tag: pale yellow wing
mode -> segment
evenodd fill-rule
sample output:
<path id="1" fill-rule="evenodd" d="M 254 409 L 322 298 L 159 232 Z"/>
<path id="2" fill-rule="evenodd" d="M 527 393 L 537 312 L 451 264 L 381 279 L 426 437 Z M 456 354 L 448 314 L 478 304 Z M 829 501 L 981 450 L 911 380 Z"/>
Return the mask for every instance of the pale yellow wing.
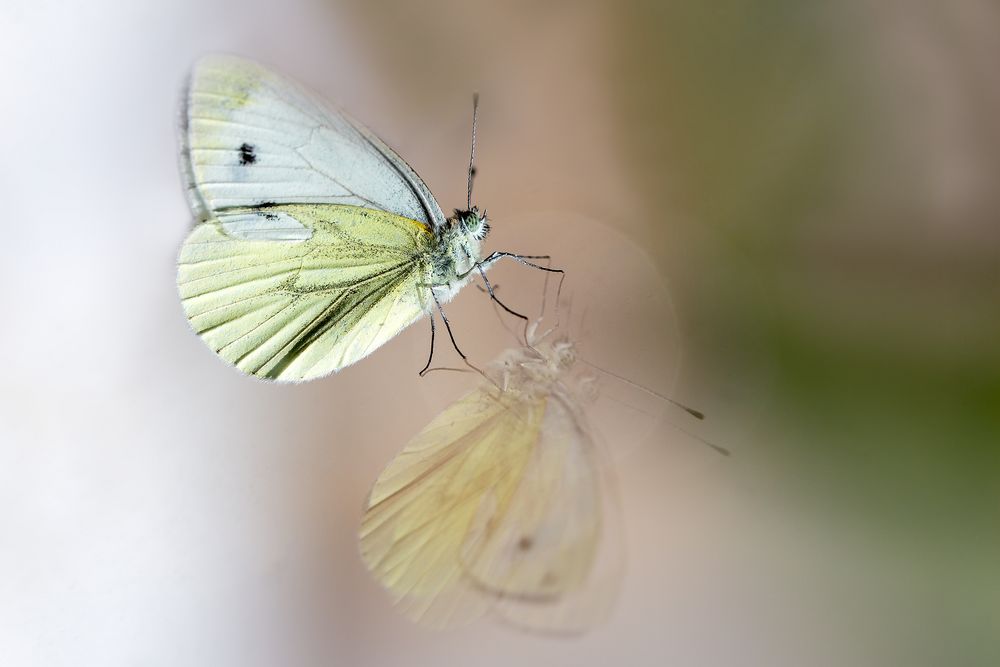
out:
<path id="1" fill-rule="evenodd" d="M 602 527 L 602 491 L 593 460 L 589 433 L 572 408 L 550 394 L 532 398 L 518 392 L 500 393 L 481 388 L 447 408 L 394 459 L 380 477 L 371 494 L 362 525 L 361 552 L 368 567 L 410 617 L 433 626 L 447 626 L 491 610 L 516 623 L 543 630 L 574 630 L 583 620 L 563 618 L 562 606 L 566 599 L 589 586 Z"/>
<path id="2" fill-rule="evenodd" d="M 595 544 L 600 532 L 600 491 L 590 457 L 589 446 L 581 446 L 581 440 L 588 435 L 578 431 L 577 423 L 558 398 L 550 395 L 545 402 L 545 412 L 529 458 L 507 511 L 497 518 L 487 537 L 469 557 L 464 566 L 477 584 L 487 591 L 504 596 L 543 601 L 557 597 L 582 585 L 590 569 L 591 549 L 579 547 Z"/>
<path id="3" fill-rule="evenodd" d="M 619 592 L 623 566 L 623 539 L 619 532 L 617 496 L 609 465 L 578 405 L 560 393 L 549 394 L 537 441 L 517 491 L 506 513 L 500 518 L 489 537 L 466 566 L 469 576 L 483 591 L 496 597 L 490 613 L 513 625 L 536 632 L 579 633 L 589 629 L 606 619 Z"/>
<path id="4" fill-rule="evenodd" d="M 258 377 L 282 381 L 301 381 L 321 376 L 352 364 L 379 347 L 426 312 L 429 299 L 427 250 L 434 237 L 425 225 L 398 215 L 354 206 L 316 204 L 312 205 L 277 205 L 247 209 L 233 208 L 197 225 L 184 243 L 179 256 L 178 284 L 183 306 L 193 328 L 218 355 L 241 370 Z"/>
<path id="5" fill-rule="evenodd" d="M 461 565 L 469 550 L 478 547 L 493 517 L 504 513 L 511 503 L 532 452 L 543 413 L 543 403 L 510 405 L 484 389 L 471 392 L 438 415 L 381 473 L 370 494 L 360 532 L 360 549 L 363 560 L 376 579 L 386 588 L 399 607 L 413 619 L 438 628 L 469 620 L 485 611 L 492 602 L 473 589 Z"/>

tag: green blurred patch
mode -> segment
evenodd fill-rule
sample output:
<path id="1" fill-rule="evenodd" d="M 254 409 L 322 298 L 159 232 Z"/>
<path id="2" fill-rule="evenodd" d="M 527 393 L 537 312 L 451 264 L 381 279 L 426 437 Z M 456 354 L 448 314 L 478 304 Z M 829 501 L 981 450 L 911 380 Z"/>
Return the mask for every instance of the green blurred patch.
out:
<path id="1" fill-rule="evenodd" d="M 797 2 L 633 2 L 622 6 L 616 42 L 620 71 L 618 103 L 637 183 L 651 212 L 666 201 L 684 214 L 655 232 L 656 258 L 683 292 L 676 295 L 707 334 L 690 341 L 692 363 L 721 377 L 765 370 L 767 395 L 747 396 L 771 417 L 767 428 L 779 437 L 754 443 L 786 482 L 789 495 L 857 525 L 902 572 L 912 568 L 912 593 L 941 615 L 941 636 L 922 638 L 944 652 L 977 658 L 1000 654 L 996 629 L 1000 614 L 1000 350 L 1000 258 L 988 242 L 923 233 L 930 228 L 947 230 L 955 221 L 935 219 L 913 170 L 883 168 L 908 161 L 907 135 L 895 127 L 907 112 L 904 91 L 897 94 L 877 60 L 883 26 L 868 22 L 852 3 Z M 704 271 L 693 277 L 677 276 L 676 266 Z"/>

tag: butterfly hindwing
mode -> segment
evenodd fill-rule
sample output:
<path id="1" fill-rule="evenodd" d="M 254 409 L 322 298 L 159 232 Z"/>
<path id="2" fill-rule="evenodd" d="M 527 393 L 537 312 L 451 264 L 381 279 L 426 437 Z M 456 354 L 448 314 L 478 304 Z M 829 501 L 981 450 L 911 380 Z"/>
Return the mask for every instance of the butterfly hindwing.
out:
<path id="1" fill-rule="evenodd" d="M 500 511 L 509 502 L 528 457 L 540 414 L 530 410 L 513 419 L 509 406 L 493 397 L 487 390 L 476 390 L 449 406 L 403 449 L 380 475 L 371 492 L 362 525 L 360 543 L 363 558 L 377 580 L 384 585 L 405 613 L 429 626 L 445 627 L 482 615 L 490 601 L 469 591 L 460 563 L 463 554 L 475 540 L 469 538 L 486 515 Z"/>
<path id="2" fill-rule="evenodd" d="M 529 462 L 515 499 L 469 568 L 469 576 L 485 590 L 493 593 L 495 601 L 490 610 L 494 616 L 511 625 L 534 632 L 572 634 L 584 632 L 606 619 L 618 594 L 624 565 L 616 491 L 610 466 L 578 403 L 554 392 L 548 398 L 533 457 Z"/>
<path id="3" fill-rule="evenodd" d="M 586 430 L 580 427 L 558 396 L 550 395 L 545 400 L 545 409 L 515 494 L 504 512 L 496 517 L 481 543 L 465 557 L 464 566 L 476 585 L 501 597 L 522 599 L 529 602 L 548 602 L 583 586 L 592 565 L 591 558 L 601 530 L 601 491 L 596 468 L 591 460 L 593 445 Z"/>
<path id="4" fill-rule="evenodd" d="M 197 225 L 184 243 L 179 258 L 178 283 L 183 306 L 194 329 L 219 356 L 246 372 L 265 379 L 299 381 L 321 376 L 358 361 L 424 314 L 428 305 L 425 248 L 433 240 L 430 231 L 418 222 L 388 213 L 354 207 L 321 204 L 234 209 Z"/>

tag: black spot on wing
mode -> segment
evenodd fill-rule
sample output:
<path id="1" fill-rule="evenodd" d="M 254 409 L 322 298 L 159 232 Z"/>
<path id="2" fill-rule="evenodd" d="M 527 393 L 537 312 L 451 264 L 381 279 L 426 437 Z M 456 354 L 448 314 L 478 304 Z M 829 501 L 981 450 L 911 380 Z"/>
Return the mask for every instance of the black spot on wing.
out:
<path id="1" fill-rule="evenodd" d="M 238 150 L 240 157 L 240 165 L 247 165 L 254 164 L 257 159 L 254 146 L 245 142 L 238 148 Z"/>

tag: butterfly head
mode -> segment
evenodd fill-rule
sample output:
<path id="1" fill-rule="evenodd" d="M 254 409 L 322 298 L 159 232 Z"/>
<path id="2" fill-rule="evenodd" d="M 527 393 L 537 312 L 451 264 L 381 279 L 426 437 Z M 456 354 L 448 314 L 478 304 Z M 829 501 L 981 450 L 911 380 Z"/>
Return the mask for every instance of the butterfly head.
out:
<path id="1" fill-rule="evenodd" d="M 553 342 L 548 353 L 548 365 L 556 372 L 562 372 L 573 366 L 576 361 L 576 350 L 574 344 L 567 339 L 563 338 Z"/>
<path id="2" fill-rule="evenodd" d="M 460 227 L 464 233 L 480 241 L 486 237 L 490 229 L 486 210 L 480 211 L 477 206 L 473 206 L 468 210 L 455 210 L 454 217 L 455 224 Z"/>
<path id="3" fill-rule="evenodd" d="M 531 347 L 520 347 L 508 349 L 491 367 L 498 384 L 506 391 L 533 398 L 548 395 L 555 391 L 568 392 L 580 403 L 591 402 L 597 395 L 597 386 L 595 378 L 585 371 L 582 364 L 577 363 L 579 359 L 575 345 L 568 339 L 562 337 L 550 342 L 543 342 Z"/>

